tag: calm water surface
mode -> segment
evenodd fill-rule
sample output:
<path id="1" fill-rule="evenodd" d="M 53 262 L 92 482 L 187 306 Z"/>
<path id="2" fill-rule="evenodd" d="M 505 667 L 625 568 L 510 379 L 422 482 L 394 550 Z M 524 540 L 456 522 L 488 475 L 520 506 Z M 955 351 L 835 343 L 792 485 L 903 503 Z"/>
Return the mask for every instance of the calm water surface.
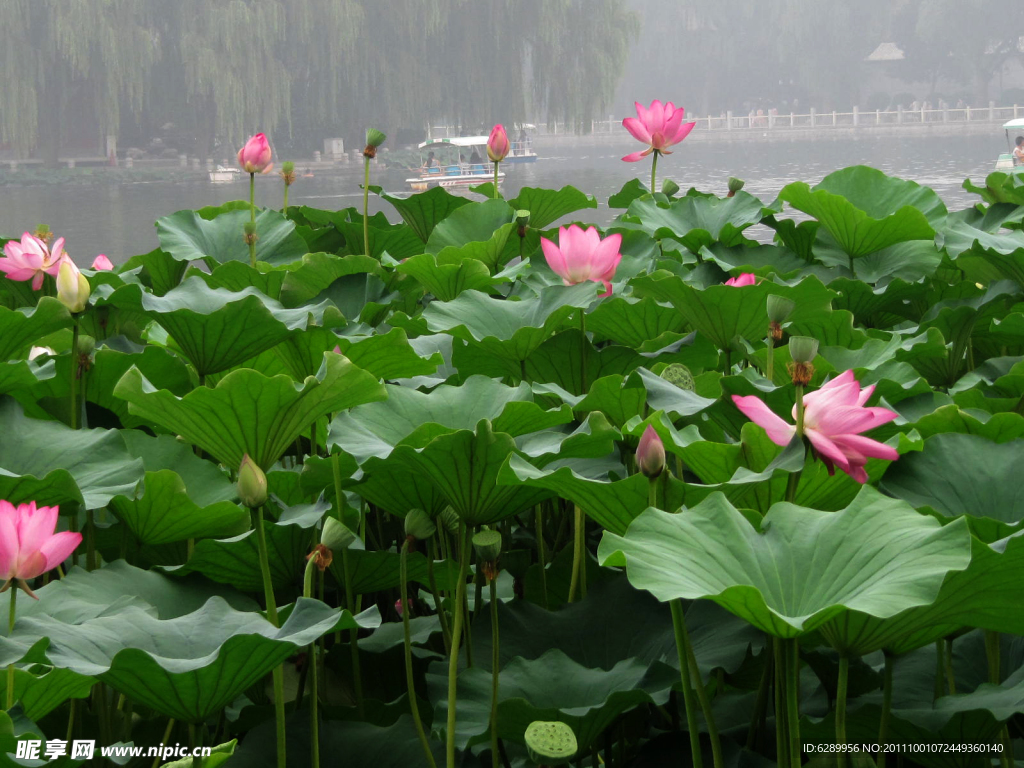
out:
<path id="1" fill-rule="evenodd" d="M 785 184 L 801 179 L 813 184 L 835 169 L 866 163 L 893 175 L 918 181 L 935 189 L 951 209 L 967 207 L 978 200 L 960 188 L 964 179 L 983 180 L 1003 147 L 1001 135 L 990 137 L 867 137 L 854 140 L 774 141 L 751 140 L 745 143 L 685 143 L 659 162 L 659 178 L 674 178 L 684 190 L 692 186 L 723 195 L 729 175 L 746 179 L 746 190 L 770 203 Z M 0 232 L 13 236 L 44 222 L 67 241 L 68 249 L 80 264 L 88 264 L 97 253 L 104 253 L 116 263 L 158 246 L 154 220 L 181 209 L 212 205 L 249 196 L 247 180 L 227 184 L 155 182 L 117 185 L 10 187 L 3 190 L 4 205 L 0 207 Z M 606 207 L 607 198 L 633 176 L 649 181 L 650 161 L 626 164 L 620 158 L 636 146 L 628 137 L 619 142 L 601 139 L 539 147 L 540 158 L 536 164 L 505 167 L 507 175 L 502 191 L 510 197 L 522 186 L 560 187 L 569 183 L 597 197 L 602 208 L 584 213 L 583 219 L 605 224 L 615 214 Z M 334 209 L 361 205 L 360 174 L 354 171 L 340 175 L 300 178 L 292 188 L 289 203 Z M 280 206 L 281 182 L 275 175 L 257 179 L 257 204 Z M 376 171 L 374 179 L 392 193 L 406 194 L 405 170 Z M 399 219 L 391 207 L 371 195 L 371 210 L 385 210 L 394 221 Z"/>

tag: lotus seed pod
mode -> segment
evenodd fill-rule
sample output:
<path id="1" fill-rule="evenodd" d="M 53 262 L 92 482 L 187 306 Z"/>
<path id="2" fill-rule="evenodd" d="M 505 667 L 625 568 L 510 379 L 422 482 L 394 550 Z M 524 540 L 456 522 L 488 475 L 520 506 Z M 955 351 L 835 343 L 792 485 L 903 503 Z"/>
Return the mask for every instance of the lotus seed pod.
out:
<path id="1" fill-rule="evenodd" d="M 769 295 L 767 299 L 767 313 L 770 321 L 781 324 L 786 322 L 795 308 L 795 302 L 787 297 L 776 295 Z"/>
<path id="2" fill-rule="evenodd" d="M 673 180 L 667 179 L 663 181 L 662 189 L 662 193 L 669 197 L 671 197 L 680 191 L 680 186 Z"/>
<path id="3" fill-rule="evenodd" d="M 492 562 L 497 560 L 502 548 L 502 538 L 500 532 L 493 530 L 486 530 L 476 533 L 471 540 L 479 560 L 487 562 Z"/>
<path id="4" fill-rule="evenodd" d="M 241 463 L 238 474 L 237 489 L 240 501 L 249 508 L 256 508 L 261 506 L 266 502 L 268 494 L 267 485 L 267 479 L 260 467 L 255 464 L 246 453 Z"/>
<path id="5" fill-rule="evenodd" d="M 366 132 L 366 144 L 375 148 L 379 147 L 386 139 L 386 135 L 378 129 L 370 128 Z"/>
<path id="6" fill-rule="evenodd" d="M 565 764 L 576 754 L 578 747 L 575 734 L 569 726 L 561 722 L 534 721 L 527 728 L 525 732 L 525 739 L 530 758 L 534 763 L 552 766 Z"/>
<path id="7" fill-rule="evenodd" d="M 674 363 L 667 366 L 661 374 L 661 378 L 669 382 L 682 390 L 691 391 L 695 391 L 695 383 L 693 375 L 687 366 L 679 363 Z"/>
<path id="8" fill-rule="evenodd" d="M 789 349 L 791 357 L 794 363 L 802 364 L 811 363 L 817 354 L 819 343 L 817 339 L 811 337 L 799 336 L 792 336 L 789 341 Z"/>
<path id="9" fill-rule="evenodd" d="M 356 535 L 345 525 L 335 518 L 329 517 L 325 520 L 321 536 L 321 543 L 329 549 L 333 551 L 347 550 L 356 539 Z"/>
<path id="10" fill-rule="evenodd" d="M 407 537 L 411 537 L 417 540 L 426 540 L 433 536 L 436 531 L 436 525 L 422 509 L 413 509 L 409 511 L 404 520 L 404 530 Z"/>
<path id="11" fill-rule="evenodd" d="M 743 189 L 745 185 L 744 181 L 735 177 L 730 177 L 728 181 L 728 189 L 731 197 L 736 194 L 735 193 Z"/>
<path id="12" fill-rule="evenodd" d="M 93 336 L 85 334 L 80 334 L 78 341 L 78 354 L 84 356 L 91 355 L 95 349 L 95 339 Z"/>
<path id="13" fill-rule="evenodd" d="M 439 514 L 438 519 L 445 527 L 449 533 L 458 533 L 460 521 L 456 512 L 451 507 L 447 507 Z"/>

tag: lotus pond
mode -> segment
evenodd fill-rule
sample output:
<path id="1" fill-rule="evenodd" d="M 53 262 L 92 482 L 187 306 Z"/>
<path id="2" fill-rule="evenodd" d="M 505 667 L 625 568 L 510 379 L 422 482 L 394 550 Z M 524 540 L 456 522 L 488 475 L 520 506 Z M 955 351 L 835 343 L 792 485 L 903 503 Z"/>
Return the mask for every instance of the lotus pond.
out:
<path id="1" fill-rule="evenodd" d="M 488 183 L 461 197 L 439 188 L 403 198 L 372 188 L 394 211 L 389 215 L 296 206 L 252 212 L 248 201 L 174 213 L 156 222 L 160 248 L 112 269 L 81 270 L 82 283 L 0 278 L 0 493 L 5 503 L 0 554 L 14 581 L 0 597 L 2 690 L 0 762 L 32 766 L 19 742 L 87 739 L 106 744 L 214 746 L 196 765 L 263 766 L 675 766 L 866 765 L 1010 767 L 1024 746 L 1024 212 L 1022 181 L 997 173 L 975 187 L 976 206 L 951 212 L 931 189 L 860 166 L 831 173 L 819 185 L 788 184 L 775 200 L 628 183 L 608 201 L 620 214 L 602 232 L 554 225 L 585 220 L 598 201 L 578 189 L 524 189 L 506 201 Z M 44 507 L 60 509 L 55 538 L 76 547 L 44 574 L 10 554 Z M 861 752 L 839 758 L 837 744 L 859 745 Z M 81 765 L 67 754 L 48 764 Z"/>

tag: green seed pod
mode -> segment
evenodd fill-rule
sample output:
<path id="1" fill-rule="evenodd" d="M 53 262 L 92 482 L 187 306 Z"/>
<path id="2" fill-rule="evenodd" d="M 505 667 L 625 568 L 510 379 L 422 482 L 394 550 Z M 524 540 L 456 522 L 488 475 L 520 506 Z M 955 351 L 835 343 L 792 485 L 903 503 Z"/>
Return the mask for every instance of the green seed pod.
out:
<path id="1" fill-rule="evenodd" d="M 515 212 L 515 223 L 519 226 L 528 226 L 529 224 L 531 213 L 529 210 L 522 209 Z"/>
<path id="2" fill-rule="evenodd" d="M 321 543 L 329 549 L 333 551 L 347 550 L 356 539 L 356 534 L 351 531 L 348 527 L 335 518 L 329 517 L 325 519 L 321 536 Z"/>
<path id="3" fill-rule="evenodd" d="M 781 324 L 786 322 L 795 308 L 795 302 L 787 297 L 776 295 L 769 295 L 767 299 L 767 313 L 770 321 Z"/>
<path id="4" fill-rule="evenodd" d="M 574 733 L 570 727 L 564 723 L 557 721 L 550 722 L 542 721 L 534 721 L 527 728 L 525 732 L 525 739 L 531 761 L 536 763 L 551 766 L 565 764 L 575 755 L 578 749 L 577 741 Z"/>
<path id="5" fill-rule="evenodd" d="M 745 182 L 742 180 L 735 177 L 730 177 L 728 181 L 728 189 L 731 194 L 734 194 L 739 191 L 743 189 Z"/>
<path id="6" fill-rule="evenodd" d="M 294 161 L 285 161 L 282 165 L 282 172 L 286 174 L 290 174 L 294 172 L 295 166 Z"/>
<path id="7" fill-rule="evenodd" d="M 386 139 L 386 135 L 382 132 L 374 128 L 369 128 L 366 132 L 366 144 L 375 148 L 379 147 Z"/>
<path id="8" fill-rule="evenodd" d="M 409 511 L 404 520 L 404 530 L 407 537 L 411 537 L 417 540 L 425 541 L 434 535 L 436 531 L 436 525 L 422 509 L 413 509 Z"/>
<path id="9" fill-rule="evenodd" d="M 460 520 L 457 514 L 451 507 L 447 507 L 439 514 L 438 519 L 445 527 L 449 533 L 458 533 Z"/>
<path id="10" fill-rule="evenodd" d="M 491 562 L 496 561 L 501 552 L 502 544 L 502 536 L 498 531 L 492 530 L 484 530 L 475 534 L 472 539 L 472 543 L 476 552 L 478 559 L 485 562 Z"/>
<path id="11" fill-rule="evenodd" d="M 663 180 L 662 193 L 669 197 L 671 197 L 680 191 L 680 187 L 678 183 L 670 179 Z"/>
<path id="12" fill-rule="evenodd" d="M 95 348 L 95 338 L 90 335 L 80 334 L 78 341 L 78 353 L 81 355 L 91 355 Z"/>
<path id="13" fill-rule="evenodd" d="M 661 374 L 661 378 L 669 382 L 682 390 L 691 391 L 695 391 L 695 382 L 692 374 L 688 367 L 680 363 L 674 363 L 667 366 Z"/>
<path id="14" fill-rule="evenodd" d="M 789 344 L 789 349 L 791 357 L 795 363 L 811 363 L 817 354 L 819 344 L 818 340 L 811 337 L 799 336 L 790 337 Z"/>

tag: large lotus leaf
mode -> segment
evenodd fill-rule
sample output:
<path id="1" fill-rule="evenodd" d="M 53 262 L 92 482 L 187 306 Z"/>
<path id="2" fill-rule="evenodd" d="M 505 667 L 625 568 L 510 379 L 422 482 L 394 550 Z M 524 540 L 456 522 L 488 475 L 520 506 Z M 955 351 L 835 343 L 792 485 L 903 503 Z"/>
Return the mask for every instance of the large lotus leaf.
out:
<path id="1" fill-rule="evenodd" d="M 119 267 L 118 274 L 127 281 L 129 275 L 134 275 L 136 279 L 157 295 L 162 295 L 180 283 L 188 266 L 188 262 L 176 260 L 169 254 L 157 248 L 146 254 L 134 256 Z"/>
<path id="2" fill-rule="evenodd" d="M 391 204 L 410 228 L 425 244 L 435 227 L 457 209 L 471 202 L 466 198 L 453 195 L 444 188 L 436 187 L 424 192 L 411 195 L 405 198 L 395 197 L 384 192 L 380 187 L 371 186 L 370 190 Z"/>
<path id="3" fill-rule="evenodd" d="M 192 501 L 180 476 L 168 469 L 155 472 L 147 472 L 132 497 L 116 496 L 109 503 L 112 510 L 131 530 L 135 538 L 141 543 L 147 545 L 165 544 L 190 539 L 230 536 L 248 530 L 250 519 L 248 510 L 225 500 L 202 508 Z"/>
<path id="4" fill-rule="evenodd" d="M 350 547 L 347 552 L 349 574 L 353 593 L 361 595 L 398 588 L 400 584 L 400 556 L 397 552 L 385 551 L 372 551 Z M 407 557 L 407 578 L 410 584 L 415 583 L 430 588 L 427 557 L 418 552 L 412 552 Z M 449 572 L 453 574 L 458 572 L 458 564 L 451 561 L 434 561 L 434 577 L 439 589 L 455 589 L 455 583 L 446 576 Z M 340 585 L 345 586 L 345 572 L 343 559 L 339 553 L 334 557 L 330 569 Z M 413 592 L 416 587 L 409 587 Z"/>
<path id="5" fill-rule="evenodd" d="M 210 768 L 217 768 L 227 762 L 234 754 L 237 744 L 237 739 L 232 739 L 231 741 L 212 747 L 210 754 L 203 758 L 203 766 Z M 193 768 L 195 760 L 191 757 L 186 757 L 172 762 L 163 764 L 160 768 Z"/>
<path id="6" fill-rule="evenodd" d="M 793 182 L 782 189 L 779 199 L 816 218 L 850 258 L 863 257 L 897 243 L 913 240 L 931 240 L 935 235 L 935 229 L 946 217 L 946 209 L 934 191 L 912 182 L 887 176 L 880 171 L 864 166 L 856 166 L 833 172 L 812 189 L 805 182 Z"/>
<path id="7" fill-rule="evenodd" d="M 241 693 L 298 650 L 327 633 L 337 629 L 375 626 L 379 618 L 368 613 L 356 617 L 313 600 L 300 598 L 281 628 L 275 627 L 259 613 L 236 611 L 220 598 L 211 598 L 199 611 L 163 621 L 134 606 L 115 616 L 95 618 L 73 626 L 48 616 L 21 618 L 12 636 L 0 642 L 0 656 L 5 664 L 20 661 L 42 663 L 100 679 L 117 691 L 166 716 L 190 723 L 202 722 L 232 702 Z M 48 644 L 37 646 L 39 638 L 47 638 Z"/>
<path id="8" fill-rule="evenodd" d="M 495 286 L 506 282 L 517 274 L 525 265 L 515 270 L 510 269 L 493 276 L 484 261 L 476 258 L 467 258 L 462 249 L 448 248 L 437 254 L 420 254 L 406 259 L 395 269 L 401 274 L 411 276 L 430 293 L 439 300 L 443 302 L 451 301 L 467 290 L 489 292 Z"/>
<path id="9" fill-rule="evenodd" d="M 481 202 L 471 202 L 452 211 L 433 228 L 426 242 L 426 252 L 438 253 L 447 247 L 459 247 L 476 242 L 492 242 L 496 249 L 494 256 L 495 261 L 502 251 L 510 233 L 514 215 L 513 209 L 504 200 L 494 199 Z M 498 234 L 500 242 L 494 239 Z"/>
<path id="10" fill-rule="evenodd" d="M 822 512 L 784 503 L 774 505 L 757 529 L 718 493 L 680 515 L 648 508 L 621 537 L 606 531 L 598 552 L 603 564 L 625 564 L 633 586 L 651 591 L 659 600 L 709 598 L 769 634 L 784 638 L 798 637 L 851 609 L 884 619 L 912 607 L 933 603 L 947 572 L 965 569 L 970 561 L 970 534 L 962 520 L 943 527 L 937 521 L 920 515 L 907 504 L 885 497 L 867 485 L 849 507 L 839 512 Z"/>
<path id="11" fill-rule="evenodd" d="M 200 211 L 183 210 L 157 220 L 156 227 L 161 249 L 180 262 L 211 259 L 215 262 L 249 261 L 249 250 L 243 239 L 245 223 L 251 219 L 247 205 L 245 209 L 224 210 L 207 219 Z M 256 212 L 257 241 L 255 251 L 257 261 L 272 264 L 287 264 L 299 260 L 307 251 L 306 243 L 295 230 L 295 225 L 276 210 L 263 209 Z"/>
<path id="12" fill-rule="evenodd" d="M 1024 417 L 1013 413 L 1003 413 L 995 414 L 983 420 L 961 409 L 956 405 L 946 405 L 919 419 L 913 423 L 913 428 L 925 439 L 944 433 L 954 433 L 976 435 L 995 443 L 1004 443 L 1024 438 Z"/>
<path id="13" fill-rule="evenodd" d="M 364 463 L 362 479 L 349 489 L 368 502 L 396 516 L 402 516 L 412 509 L 422 509 L 433 518 L 447 507 L 448 503 L 445 497 L 428 478 L 413 472 L 397 463 L 374 458 Z"/>
<path id="14" fill-rule="evenodd" d="M 22 360 L 8 363 L 0 363 L 0 395 L 12 393 L 31 389 L 43 382 L 51 382 L 57 373 L 56 365 L 54 360 L 48 360 L 44 362 Z"/>
<path id="15" fill-rule="evenodd" d="M 586 307 L 596 299 L 597 290 L 594 283 L 585 282 L 571 287 L 554 286 L 543 289 L 538 297 L 512 301 L 495 298 L 478 291 L 465 291 L 454 300 L 447 302 L 434 301 L 422 312 L 430 331 L 444 332 L 477 345 L 490 354 L 513 361 L 523 361 L 533 352 L 563 323 L 582 307 Z"/>
<path id="16" fill-rule="evenodd" d="M 327 445 L 337 445 L 361 464 L 371 456 L 386 458 L 400 443 L 423 447 L 435 436 L 459 430 L 473 430 L 480 420 L 490 420 L 494 432 L 504 432 L 514 437 L 569 422 L 572 417 L 569 408 L 547 411 L 533 401 L 533 394 L 529 386 L 507 387 L 487 377 L 471 377 L 460 387 L 442 385 L 427 393 L 392 385 L 385 385 L 387 403 L 364 405 L 334 418 Z"/>
<path id="17" fill-rule="evenodd" d="M 728 349 L 733 339 L 739 337 L 750 341 L 763 338 L 767 332 L 766 304 L 768 295 L 781 295 L 792 299 L 797 306 L 789 320 L 794 323 L 813 318 L 818 314 L 829 309 L 834 294 L 815 277 L 805 279 L 793 287 L 789 287 L 764 281 L 751 286 L 738 287 L 723 285 L 713 285 L 701 290 L 689 285 L 681 278 L 664 271 L 658 271 L 651 275 L 634 279 L 631 283 L 635 295 L 650 296 L 661 301 L 670 302 L 699 333 L 705 336 L 721 349 Z"/>
<path id="18" fill-rule="evenodd" d="M 765 209 L 757 198 L 741 190 L 732 198 L 721 198 L 701 195 L 684 197 L 667 203 L 660 203 L 649 197 L 636 200 L 630 204 L 626 221 L 636 219 L 647 233 L 658 239 L 669 237 L 678 239 L 694 254 L 715 242 L 722 242 L 726 247 L 740 244 L 743 240 L 743 231 L 749 227 L 760 222 Z"/>
<path id="19" fill-rule="evenodd" d="M 611 195 L 608 200 L 608 207 L 614 209 L 627 209 L 633 201 L 651 193 L 640 179 L 636 178 L 626 182 L 618 192 Z"/>
<path id="20" fill-rule="evenodd" d="M 131 493 L 143 472 L 142 461 L 131 457 L 120 434 L 116 431 L 101 429 L 73 430 L 61 423 L 27 418 L 17 403 L 9 398 L 0 398 L 0 423 L 4 436 L 0 443 L 0 497 L 15 504 L 35 501 L 41 505 L 77 502 L 89 509 L 102 508 L 114 495 Z"/>
<path id="21" fill-rule="evenodd" d="M 523 743 L 526 728 L 532 721 L 561 721 L 570 726 L 575 734 L 581 752 L 586 752 L 599 736 L 621 714 L 641 704 L 663 704 L 667 699 L 671 686 L 678 681 L 678 673 L 665 666 L 652 669 L 636 659 L 624 659 L 609 670 L 589 669 L 579 665 L 558 649 L 553 649 L 536 660 L 515 659 L 502 669 L 499 678 L 498 737 Z M 491 674 L 478 667 L 464 670 L 458 679 L 458 700 L 455 742 L 460 749 L 488 740 L 491 705 Z M 438 702 L 433 723 L 444 724 L 447 716 L 447 676 L 436 663 L 427 674 L 427 684 L 433 700 Z"/>
<path id="22" fill-rule="evenodd" d="M 1016 530 L 1024 518 L 1024 475 L 1018 473 L 1021 457 L 1024 453 L 1024 440 L 996 443 L 982 436 L 967 434 L 938 434 L 925 439 L 923 451 L 906 454 L 888 470 L 881 485 L 885 491 L 918 507 L 929 507 L 947 517 L 969 516 L 988 519 L 986 528 L 1001 534 L 985 538 L 998 538 L 1007 534 L 1006 526 Z M 1003 523 L 996 527 L 992 522 Z"/>
<path id="23" fill-rule="evenodd" d="M 379 260 L 385 253 L 398 260 L 423 252 L 424 244 L 409 227 L 402 225 L 395 226 L 387 224 L 382 227 L 374 226 L 372 222 L 367 231 L 369 242 L 369 254 L 364 253 L 366 246 L 362 222 L 348 222 L 335 220 L 334 225 L 345 238 L 345 246 L 342 252 L 348 255 L 366 255 Z"/>
<path id="24" fill-rule="evenodd" d="M 943 232 L 945 249 L 952 255 L 958 254 L 955 264 L 962 269 L 969 280 L 985 283 L 1009 278 L 1024 287 L 1024 231 L 988 233 L 980 230 L 963 221 L 958 220 Z"/>
<path id="25" fill-rule="evenodd" d="M 429 359 L 421 358 L 409 343 L 406 333 L 400 328 L 392 328 L 389 332 L 370 335 L 354 334 L 340 337 L 330 329 L 315 327 L 284 341 L 266 355 L 256 358 L 250 366 L 268 375 L 287 373 L 299 381 L 315 373 L 323 363 L 324 353 L 337 349 L 354 364 L 378 378 L 388 380 L 432 374 L 443 360 L 437 353 Z"/>
<path id="26" fill-rule="evenodd" d="M 973 184 L 970 179 L 965 179 L 962 186 L 965 190 L 980 195 L 986 203 L 993 204 L 1003 203 L 1018 206 L 1024 206 L 1024 178 L 1015 173 L 992 172 L 985 178 L 985 187 L 979 187 Z"/>
<path id="27" fill-rule="evenodd" d="M 385 389 L 373 376 L 353 365 L 343 356 L 327 353 L 318 375 L 307 377 L 300 385 L 287 376 L 266 377 L 255 371 L 241 369 L 229 373 L 214 388 L 200 387 L 181 398 L 154 386 L 135 368 L 130 369 L 115 388 L 115 394 L 129 402 L 131 411 L 181 435 L 229 467 L 237 467 L 246 453 L 261 467 L 270 468 L 292 443 L 318 418 L 360 404 L 385 399 Z"/>
<path id="28" fill-rule="evenodd" d="M 570 425 L 532 433 L 516 440 L 517 448 L 533 462 L 542 466 L 557 460 L 606 457 L 615 450 L 615 441 L 621 439 L 622 435 L 609 422 L 605 415 L 599 412 L 587 413 L 580 426 Z"/>
<path id="29" fill-rule="evenodd" d="M 131 455 L 142 459 L 145 471 L 171 470 L 182 479 L 192 502 L 202 506 L 233 500 L 238 496 L 235 484 L 223 470 L 210 461 L 198 457 L 188 445 L 168 435 L 151 436 L 139 430 L 125 430 L 121 432 Z"/>
<path id="30" fill-rule="evenodd" d="M 15 699 L 20 705 L 25 716 L 34 721 L 38 720 L 54 710 L 70 698 L 81 699 L 88 697 L 96 680 L 65 669 L 58 668 L 36 675 L 16 668 L 14 681 Z M 4 680 L 0 681 L 0 686 L 6 701 L 6 675 Z"/>
<path id="31" fill-rule="evenodd" d="M 837 310 L 848 310 L 856 317 L 859 323 L 867 323 L 883 313 L 890 313 L 898 317 L 907 317 L 913 310 L 910 304 L 921 300 L 929 287 L 923 282 L 912 283 L 899 278 L 889 280 L 873 285 L 864 281 L 845 278 L 837 278 L 829 283 L 830 288 L 839 292 L 839 296 L 833 301 L 833 308 Z M 875 323 L 871 323 L 872 327 L 878 327 Z"/>
<path id="32" fill-rule="evenodd" d="M 571 186 L 565 186 L 558 190 L 524 187 L 520 190 L 516 198 L 509 201 L 510 206 L 518 210 L 526 210 L 530 212 L 530 227 L 538 230 L 545 229 L 562 217 L 583 209 L 594 209 L 598 207 L 597 199 Z"/>
<path id="33" fill-rule="evenodd" d="M 310 253 L 302 256 L 301 263 L 279 267 L 285 271 L 281 289 L 280 300 L 285 306 L 298 307 L 312 300 L 337 280 L 347 276 L 363 274 L 381 276 L 382 270 L 378 260 L 364 255 L 337 256 L 330 253 Z"/>
<path id="34" fill-rule="evenodd" d="M 225 289 L 212 288 L 201 278 L 193 276 L 160 298 L 147 293 L 136 285 L 127 286 L 113 293 L 107 300 L 116 306 L 142 310 L 168 331 L 202 376 L 226 370 L 318 322 L 336 323 L 341 319 L 329 303 L 295 309 L 286 309 L 278 302 L 251 288 L 236 292 Z M 325 321 L 325 311 L 331 313 Z"/>
<path id="35" fill-rule="evenodd" d="M 650 341 L 655 348 L 642 351 L 653 351 L 682 336 L 685 328 L 685 320 L 676 309 L 660 304 L 652 298 L 639 299 L 620 297 L 613 297 L 602 302 L 587 316 L 587 330 L 593 332 L 596 338 L 610 340 L 623 345 L 638 348 L 643 347 Z M 662 340 L 667 343 L 658 345 Z"/>
<path id="36" fill-rule="evenodd" d="M 7 361 L 24 351 L 35 341 L 60 329 L 71 325 L 71 317 L 64 305 L 54 297 L 42 296 L 35 305 L 29 308 L 9 309 L 0 305 L 0 361 Z"/>
<path id="37" fill-rule="evenodd" d="M 193 265 L 187 271 L 184 278 L 199 277 L 212 289 L 222 288 L 236 293 L 253 287 L 258 293 L 279 301 L 284 278 L 288 273 L 285 266 L 277 269 L 254 269 L 247 263 L 235 261 L 217 265 L 210 273 Z"/>

